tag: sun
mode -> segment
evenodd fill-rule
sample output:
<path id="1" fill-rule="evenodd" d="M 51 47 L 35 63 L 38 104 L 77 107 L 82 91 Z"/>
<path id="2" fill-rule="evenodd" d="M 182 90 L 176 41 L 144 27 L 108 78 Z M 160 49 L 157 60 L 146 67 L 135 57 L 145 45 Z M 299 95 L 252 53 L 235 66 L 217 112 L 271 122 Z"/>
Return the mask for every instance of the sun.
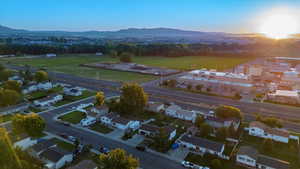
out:
<path id="1" fill-rule="evenodd" d="M 287 12 L 279 11 L 272 11 L 272 13 L 262 18 L 261 19 L 261 24 L 259 28 L 259 33 L 261 33 L 270 38 L 277 39 L 283 39 L 287 38 L 291 37 L 289 36 L 298 32 L 298 21 L 296 17 L 292 14 Z"/>

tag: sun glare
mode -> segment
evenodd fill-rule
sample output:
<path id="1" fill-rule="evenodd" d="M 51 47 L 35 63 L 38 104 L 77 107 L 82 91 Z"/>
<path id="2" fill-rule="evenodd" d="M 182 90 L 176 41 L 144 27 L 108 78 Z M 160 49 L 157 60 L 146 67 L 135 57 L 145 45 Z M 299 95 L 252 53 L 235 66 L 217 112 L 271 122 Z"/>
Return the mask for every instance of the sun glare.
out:
<path id="1" fill-rule="evenodd" d="M 298 29 L 298 22 L 297 18 L 293 14 L 288 11 L 282 11 L 278 10 L 277 12 L 276 10 L 269 14 L 261 19 L 261 24 L 259 28 L 259 33 L 261 33 L 270 38 L 279 39 L 289 38 L 290 36 L 291 35 L 297 33 Z"/>

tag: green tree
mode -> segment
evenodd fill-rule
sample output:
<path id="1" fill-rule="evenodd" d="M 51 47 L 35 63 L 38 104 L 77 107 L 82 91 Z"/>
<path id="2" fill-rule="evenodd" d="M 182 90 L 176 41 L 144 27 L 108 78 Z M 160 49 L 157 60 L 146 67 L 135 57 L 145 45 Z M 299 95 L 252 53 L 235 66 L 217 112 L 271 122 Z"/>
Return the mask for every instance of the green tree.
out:
<path id="1" fill-rule="evenodd" d="M 7 81 L 9 78 L 10 77 L 13 75 L 13 71 L 9 69 L 5 69 L 1 71 L 0 72 L 0 81 Z"/>
<path id="2" fill-rule="evenodd" d="M 105 97 L 103 92 L 100 91 L 96 93 L 96 97 L 94 98 L 96 98 L 95 105 L 98 106 L 102 106 L 103 105 L 105 101 Z"/>
<path id="3" fill-rule="evenodd" d="M 226 118 L 235 117 L 241 119 L 242 119 L 242 114 L 240 110 L 241 109 L 235 108 L 237 107 L 223 105 L 221 106 L 219 106 L 215 111 L 217 117 L 222 118 Z"/>
<path id="4" fill-rule="evenodd" d="M 116 149 L 114 150 L 113 150 L 106 155 L 107 154 L 101 154 L 99 158 L 100 158 L 100 167 L 98 168 L 105 169 L 137 169 L 139 166 L 139 161 L 130 155 L 127 154 L 124 150 L 120 149 Z"/>
<path id="5" fill-rule="evenodd" d="M 167 83 L 168 87 L 172 88 L 176 87 L 177 83 L 178 82 L 174 79 L 170 79 L 172 80 L 168 80 L 168 85 Z"/>
<path id="6" fill-rule="evenodd" d="M 13 90 L 5 89 L 0 89 L 0 107 L 4 107 L 13 105 L 17 104 L 20 100 L 21 99 L 21 95 L 17 92 Z"/>
<path id="7" fill-rule="evenodd" d="M 34 113 L 29 113 L 31 114 L 24 115 L 18 114 L 14 116 L 12 121 L 13 131 L 18 134 L 26 132 L 29 136 L 33 137 L 36 137 L 41 136 L 46 126 L 44 119 L 39 116 L 38 114 Z"/>
<path id="8" fill-rule="evenodd" d="M 200 127 L 200 136 L 203 137 L 207 137 L 213 132 L 213 128 L 208 124 L 207 123 L 203 123 Z"/>
<path id="9" fill-rule="evenodd" d="M 217 139 L 220 141 L 225 141 L 229 134 L 228 128 L 224 127 L 220 127 L 222 128 L 217 129 L 216 134 Z"/>
<path id="10" fill-rule="evenodd" d="M 168 150 L 169 147 L 168 146 L 170 145 L 169 141 L 169 137 L 165 129 L 164 128 L 160 128 L 158 134 L 156 134 L 154 138 L 154 142 L 153 144 L 156 150 L 160 152 L 164 152 Z"/>
<path id="11" fill-rule="evenodd" d="M 195 126 L 199 128 L 201 127 L 201 126 L 205 121 L 204 117 L 202 115 L 198 115 L 196 118 L 195 122 Z"/>
<path id="12" fill-rule="evenodd" d="M 6 69 L 6 67 L 2 64 L 0 62 L 0 72 Z"/>
<path id="13" fill-rule="evenodd" d="M 264 152 L 268 153 L 272 153 L 274 148 L 274 145 L 272 139 L 265 139 L 262 146 L 264 147 L 262 147 Z"/>
<path id="14" fill-rule="evenodd" d="M 120 99 L 121 113 L 141 113 L 144 111 L 144 107 L 145 107 L 148 101 L 148 95 L 145 93 L 143 88 L 137 84 L 135 83 L 131 84 L 127 84 L 123 85 L 121 89 L 121 94 L 122 92 Z"/>
<path id="15" fill-rule="evenodd" d="M 195 89 L 196 87 L 196 90 L 201 91 L 204 86 L 201 84 L 197 84 L 199 85 L 196 85 Z"/>
<path id="16" fill-rule="evenodd" d="M 222 168 L 222 164 L 220 160 L 218 159 L 214 159 L 211 161 L 211 165 L 212 169 L 221 169 Z"/>
<path id="17" fill-rule="evenodd" d="M 128 63 L 132 62 L 132 54 L 130 53 L 125 52 L 121 54 L 120 58 L 120 62 L 123 62 Z"/>
<path id="18" fill-rule="evenodd" d="M 38 82 L 44 82 L 48 80 L 49 80 L 48 73 L 42 70 L 38 71 L 35 73 L 34 79 Z"/>
<path id="19" fill-rule="evenodd" d="M 282 121 L 279 119 L 275 117 L 264 117 L 258 114 L 256 117 L 256 121 L 259 121 L 269 126 L 269 127 L 276 128 L 274 127 L 281 128 L 282 128 L 283 124 L 282 126 Z"/>
<path id="20" fill-rule="evenodd" d="M 188 84 L 187 87 L 188 90 L 191 90 L 193 86 L 191 85 L 193 84 Z"/>
<path id="21" fill-rule="evenodd" d="M 118 56 L 118 52 L 114 50 L 110 50 L 109 55 L 114 58 Z"/>
<path id="22" fill-rule="evenodd" d="M 13 80 L 9 80 L 7 81 L 3 84 L 3 88 L 6 89 L 14 90 L 15 91 L 19 93 L 21 93 L 21 84 L 17 81 Z"/>

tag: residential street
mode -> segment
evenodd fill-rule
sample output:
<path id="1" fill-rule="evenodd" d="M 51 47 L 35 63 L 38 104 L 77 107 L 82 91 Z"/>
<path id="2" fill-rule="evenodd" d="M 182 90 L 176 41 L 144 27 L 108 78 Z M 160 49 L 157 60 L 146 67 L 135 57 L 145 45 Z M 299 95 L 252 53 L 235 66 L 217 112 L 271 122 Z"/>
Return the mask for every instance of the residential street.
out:
<path id="1" fill-rule="evenodd" d="M 83 144 L 91 144 L 97 149 L 101 145 L 102 145 L 111 149 L 120 148 L 125 149 L 129 153 L 133 155 L 139 159 L 141 164 L 142 169 L 177 169 L 184 168 L 180 164 L 163 157 L 147 152 L 142 152 L 137 150 L 133 147 L 130 147 L 127 145 L 114 140 L 99 136 L 89 132 L 75 128 L 71 127 L 67 127 L 53 120 L 53 117 L 64 112 L 69 111 L 73 107 L 80 104 L 84 103 L 88 103 L 94 100 L 92 99 L 88 99 L 81 102 L 75 103 L 77 104 L 72 104 L 65 106 L 59 108 L 45 113 L 42 113 L 41 116 L 46 119 L 47 126 L 46 131 L 54 134 L 65 133 L 80 138 Z M 113 96 L 113 94 L 109 94 L 105 93 L 109 96 Z"/>

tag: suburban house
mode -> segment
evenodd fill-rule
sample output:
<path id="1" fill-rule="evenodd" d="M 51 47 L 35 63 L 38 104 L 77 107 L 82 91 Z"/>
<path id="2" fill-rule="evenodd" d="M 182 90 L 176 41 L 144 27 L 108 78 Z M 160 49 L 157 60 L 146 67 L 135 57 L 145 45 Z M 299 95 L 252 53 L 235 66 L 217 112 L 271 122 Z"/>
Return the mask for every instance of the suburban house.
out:
<path id="1" fill-rule="evenodd" d="M 34 84 L 30 84 L 28 85 L 22 86 L 22 93 L 25 94 L 26 94 L 37 91 L 38 89 L 37 84 L 33 83 Z"/>
<path id="2" fill-rule="evenodd" d="M 205 120 L 205 122 L 211 126 L 212 127 L 216 129 L 224 127 L 229 128 L 230 126 L 234 126 L 233 127 L 235 131 L 238 130 L 238 129 L 240 125 L 240 120 L 237 118 L 220 118 L 211 116 L 207 116 Z"/>
<path id="3" fill-rule="evenodd" d="M 41 142 L 40 142 L 36 144 L 31 147 L 29 152 L 30 152 L 31 155 L 35 157 L 39 157 L 40 154 L 44 151 L 51 147 L 55 147 L 57 144 L 51 140 L 46 140 Z"/>
<path id="4" fill-rule="evenodd" d="M 170 106 L 166 108 L 165 113 L 166 115 L 171 116 L 175 116 L 177 111 L 181 110 L 181 107 L 175 104 L 174 104 L 170 105 Z"/>
<path id="5" fill-rule="evenodd" d="M 28 109 L 30 105 L 30 104 L 26 102 L 27 103 L 23 103 L 7 107 L 1 108 L 0 111 L 0 115 L 4 115 L 8 114 L 17 113 L 17 112 L 21 113 Z"/>
<path id="6" fill-rule="evenodd" d="M 236 163 L 241 166 L 249 168 L 268 169 L 289 169 L 289 163 L 278 159 L 269 157 L 264 155 L 259 154 L 259 152 L 255 149 L 249 146 L 242 146 L 237 153 L 236 159 Z"/>
<path id="7" fill-rule="evenodd" d="M 140 122 L 138 121 L 128 119 L 120 117 L 114 117 L 116 118 L 112 119 L 112 126 L 113 126 L 119 129 L 124 130 L 130 129 L 135 130 L 137 130 L 140 126 Z"/>
<path id="8" fill-rule="evenodd" d="M 283 129 L 273 128 L 270 127 L 261 122 L 257 121 L 254 121 L 249 124 L 249 135 L 259 137 L 268 139 L 272 139 L 272 140 L 284 143 L 288 143 L 289 141 L 289 132 Z"/>
<path id="9" fill-rule="evenodd" d="M 156 136 L 156 133 L 157 135 L 160 129 L 160 127 L 152 125 L 147 124 L 143 124 L 139 129 L 138 133 L 141 135 L 152 137 Z M 175 138 L 176 134 L 176 129 L 171 127 L 167 127 L 163 128 L 167 132 L 168 138 L 168 140 L 171 140 Z"/>
<path id="10" fill-rule="evenodd" d="M 173 104 L 171 106 L 167 107 L 166 111 L 165 109 L 165 114 L 172 117 L 180 119 L 194 122 L 197 116 L 197 112 L 188 110 L 185 110 L 181 109 L 181 107 L 177 105 Z"/>
<path id="11" fill-rule="evenodd" d="M 82 90 L 79 90 L 77 87 L 67 86 L 63 89 L 65 95 L 72 96 L 81 96 L 82 94 Z"/>
<path id="12" fill-rule="evenodd" d="M 90 109 L 90 111 L 98 114 L 104 114 L 108 113 L 109 109 L 106 105 L 101 105 L 103 106 L 95 106 Z"/>
<path id="13" fill-rule="evenodd" d="M 61 168 L 65 165 L 73 161 L 73 154 L 72 152 L 68 152 L 61 149 L 57 147 L 51 147 L 40 154 L 40 159 L 44 162 L 46 167 L 50 169 L 57 169 Z"/>
<path id="14" fill-rule="evenodd" d="M 8 80 L 12 80 L 16 81 L 21 84 L 23 84 L 24 79 L 21 77 L 17 75 L 13 76 L 12 76 L 8 78 Z"/>
<path id="15" fill-rule="evenodd" d="M 98 120 L 94 117 L 88 116 L 87 117 L 81 120 L 80 122 L 81 126 L 84 126 L 85 127 L 96 123 L 97 121 Z"/>
<path id="16" fill-rule="evenodd" d="M 49 81 L 48 82 L 38 83 L 37 86 L 38 90 L 49 90 L 53 88 L 53 84 Z"/>
<path id="17" fill-rule="evenodd" d="M 53 104 L 58 102 L 59 101 L 63 100 L 63 96 L 59 94 L 52 94 L 44 98 L 37 100 L 34 101 L 34 105 L 38 107 L 44 107 L 49 106 Z"/>
<path id="18" fill-rule="evenodd" d="M 124 130 L 130 129 L 137 130 L 140 126 L 141 125 L 139 121 L 132 120 L 120 117 L 119 115 L 113 113 L 109 113 L 109 114 L 104 115 L 100 117 L 101 124 L 102 123 L 106 125 L 111 126 L 112 126 L 119 129 Z"/>
<path id="19" fill-rule="evenodd" d="M 98 169 L 97 164 L 95 163 L 91 160 L 84 160 L 75 165 L 71 167 L 67 168 L 68 169 Z"/>
<path id="20" fill-rule="evenodd" d="M 146 105 L 146 110 L 152 112 L 163 112 L 165 109 L 165 107 L 163 103 L 155 102 L 148 102 L 147 107 Z"/>
<path id="21" fill-rule="evenodd" d="M 203 153 L 208 153 L 219 156 L 223 156 L 224 148 L 225 150 L 225 145 L 222 143 L 220 143 L 212 141 L 202 138 L 185 134 L 185 135 L 181 137 L 178 143 L 183 146 L 193 150 L 196 151 Z"/>
<path id="22" fill-rule="evenodd" d="M 296 91 L 282 90 L 276 90 L 276 92 L 275 93 L 271 93 L 267 94 L 267 99 L 271 101 L 282 103 L 289 104 L 300 104 L 300 95 L 299 95 L 298 91 L 294 90 Z"/>

